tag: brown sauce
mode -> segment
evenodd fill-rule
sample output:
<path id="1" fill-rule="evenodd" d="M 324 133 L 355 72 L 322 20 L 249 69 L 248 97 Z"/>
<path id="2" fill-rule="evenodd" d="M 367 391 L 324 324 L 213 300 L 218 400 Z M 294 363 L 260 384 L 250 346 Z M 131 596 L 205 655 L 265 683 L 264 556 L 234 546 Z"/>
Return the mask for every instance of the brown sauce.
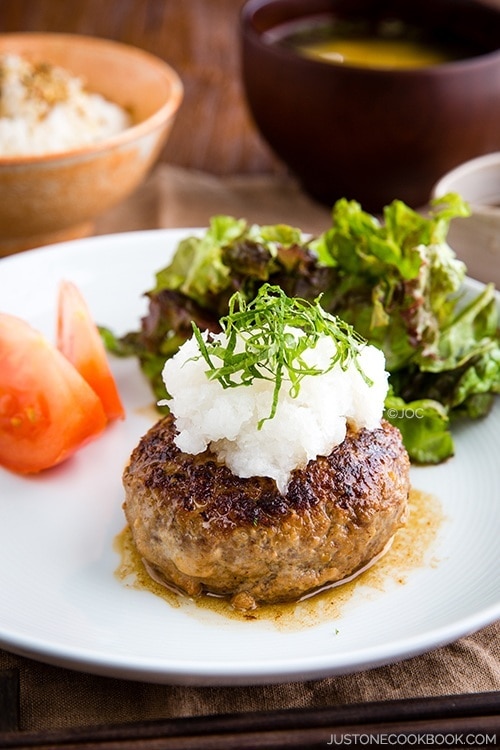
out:
<path id="1" fill-rule="evenodd" d="M 115 540 L 115 548 L 120 556 L 120 562 L 115 572 L 116 577 L 125 585 L 135 589 L 146 590 L 163 599 L 167 604 L 176 608 L 188 607 L 191 614 L 199 615 L 208 610 L 221 616 L 242 621 L 267 621 L 277 628 L 285 630 L 296 630 L 339 618 L 345 606 L 356 597 L 361 601 L 380 595 L 391 585 L 405 585 L 408 574 L 415 568 L 435 565 L 439 562 L 431 553 L 431 547 L 443 519 L 443 515 L 440 503 L 433 495 L 413 490 L 410 495 L 409 516 L 405 526 L 396 533 L 389 549 L 377 562 L 348 582 L 333 586 L 302 600 L 289 603 L 262 606 L 249 612 L 241 612 L 233 609 L 227 599 L 206 595 L 202 596 L 193 601 L 168 589 L 150 577 L 135 547 L 129 527 L 125 527 Z"/>

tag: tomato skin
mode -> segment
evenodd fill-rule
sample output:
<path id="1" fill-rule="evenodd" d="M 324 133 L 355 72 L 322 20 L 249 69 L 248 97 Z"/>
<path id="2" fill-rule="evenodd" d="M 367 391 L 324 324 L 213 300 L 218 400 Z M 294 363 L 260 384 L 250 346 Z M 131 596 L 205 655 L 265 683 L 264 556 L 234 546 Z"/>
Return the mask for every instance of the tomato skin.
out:
<path id="1" fill-rule="evenodd" d="M 99 398 L 81 376 L 59 351 L 27 323 L 19 318 L 5 313 L 0 313 L 0 464 L 13 471 L 24 474 L 36 473 L 62 462 L 82 446 L 102 433 L 107 423 L 107 418 Z"/>
<path id="2" fill-rule="evenodd" d="M 73 365 L 101 399 L 107 417 L 111 420 L 125 418 L 125 410 L 119 394 L 118 389 L 109 364 L 105 348 L 98 330 L 93 320 L 86 302 L 76 285 L 69 281 L 62 281 L 59 288 L 57 323 L 57 347 L 62 353 Z"/>

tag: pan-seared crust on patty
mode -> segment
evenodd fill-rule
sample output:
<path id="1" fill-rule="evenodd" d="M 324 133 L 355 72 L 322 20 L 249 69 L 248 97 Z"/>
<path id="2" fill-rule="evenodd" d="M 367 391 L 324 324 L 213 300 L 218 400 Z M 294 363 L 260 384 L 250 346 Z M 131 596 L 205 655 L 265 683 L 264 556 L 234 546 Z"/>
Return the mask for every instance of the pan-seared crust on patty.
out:
<path id="1" fill-rule="evenodd" d="M 351 576 L 381 552 L 405 519 L 409 489 L 409 460 L 398 430 L 385 421 L 375 430 L 348 431 L 346 439 L 327 456 L 310 461 L 306 468 L 294 470 L 285 495 L 279 492 L 274 481 L 264 477 L 241 478 L 236 476 L 208 450 L 198 455 L 183 454 L 174 443 L 176 431 L 173 416 L 166 416 L 150 429 L 134 450 L 123 476 L 126 497 L 124 509 L 137 548 L 154 576 L 192 596 L 207 592 L 231 597 L 235 606 L 244 609 L 255 605 L 296 599 L 318 588 Z"/>

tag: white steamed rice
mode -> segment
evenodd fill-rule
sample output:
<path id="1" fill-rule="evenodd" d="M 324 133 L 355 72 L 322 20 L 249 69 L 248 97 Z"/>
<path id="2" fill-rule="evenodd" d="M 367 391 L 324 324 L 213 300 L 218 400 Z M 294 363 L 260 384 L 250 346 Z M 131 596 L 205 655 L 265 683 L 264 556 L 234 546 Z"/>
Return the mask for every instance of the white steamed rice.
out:
<path id="1" fill-rule="evenodd" d="M 219 380 L 209 380 L 206 375 L 207 365 L 200 353 L 194 336 L 165 364 L 163 376 L 170 398 L 167 403 L 175 417 L 178 433 L 175 443 L 185 453 L 198 454 L 208 447 L 239 477 L 266 476 L 274 478 L 281 492 L 285 490 L 293 469 L 307 466 L 308 461 L 320 455 L 327 455 L 345 439 L 347 424 L 359 428 L 376 429 L 380 424 L 388 385 L 384 354 L 372 345 L 363 346 L 357 361 L 365 374 L 374 384 L 367 384 L 353 362 L 344 371 L 339 364 L 324 374 L 304 376 L 297 397 L 292 397 L 289 392 L 290 383 L 285 381 L 280 391 L 277 413 L 273 418 L 265 421 L 260 431 L 257 424 L 270 413 L 274 383 L 266 380 L 254 380 L 251 385 L 224 389 Z M 334 343 L 328 336 L 320 339 L 315 349 L 309 349 L 304 358 L 310 363 L 326 370 L 334 352 Z M 224 333 L 219 336 L 224 342 Z"/>
<path id="2" fill-rule="evenodd" d="M 65 151 L 99 141 L 122 131 L 131 125 L 129 115 L 120 107 L 97 94 L 85 91 L 81 79 L 72 76 L 62 68 L 45 64 L 34 65 L 18 55 L 8 54 L 0 56 L 0 156 L 38 155 Z"/>

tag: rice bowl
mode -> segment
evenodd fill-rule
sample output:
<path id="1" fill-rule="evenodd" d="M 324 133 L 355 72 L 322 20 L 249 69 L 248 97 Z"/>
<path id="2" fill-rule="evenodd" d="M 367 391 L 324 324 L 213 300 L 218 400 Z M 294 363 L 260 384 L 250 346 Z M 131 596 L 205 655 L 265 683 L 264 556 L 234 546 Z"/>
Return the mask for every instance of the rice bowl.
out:
<path id="1" fill-rule="evenodd" d="M 182 101 L 183 87 L 179 76 L 166 62 L 141 49 L 105 39 L 74 35 L 41 33 L 0 34 L 0 55 L 18 55 L 35 64 L 46 63 L 60 67 L 84 81 L 88 90 L 114 103 L 129 114 L 132 122 L 131 126 L 95 142 L 42 154 L 0 156 L 0 257 L 26 249 L 83 236 L 90 233 L 96 217 L 126 197 L 138 186 L 160 155 Z"/>

